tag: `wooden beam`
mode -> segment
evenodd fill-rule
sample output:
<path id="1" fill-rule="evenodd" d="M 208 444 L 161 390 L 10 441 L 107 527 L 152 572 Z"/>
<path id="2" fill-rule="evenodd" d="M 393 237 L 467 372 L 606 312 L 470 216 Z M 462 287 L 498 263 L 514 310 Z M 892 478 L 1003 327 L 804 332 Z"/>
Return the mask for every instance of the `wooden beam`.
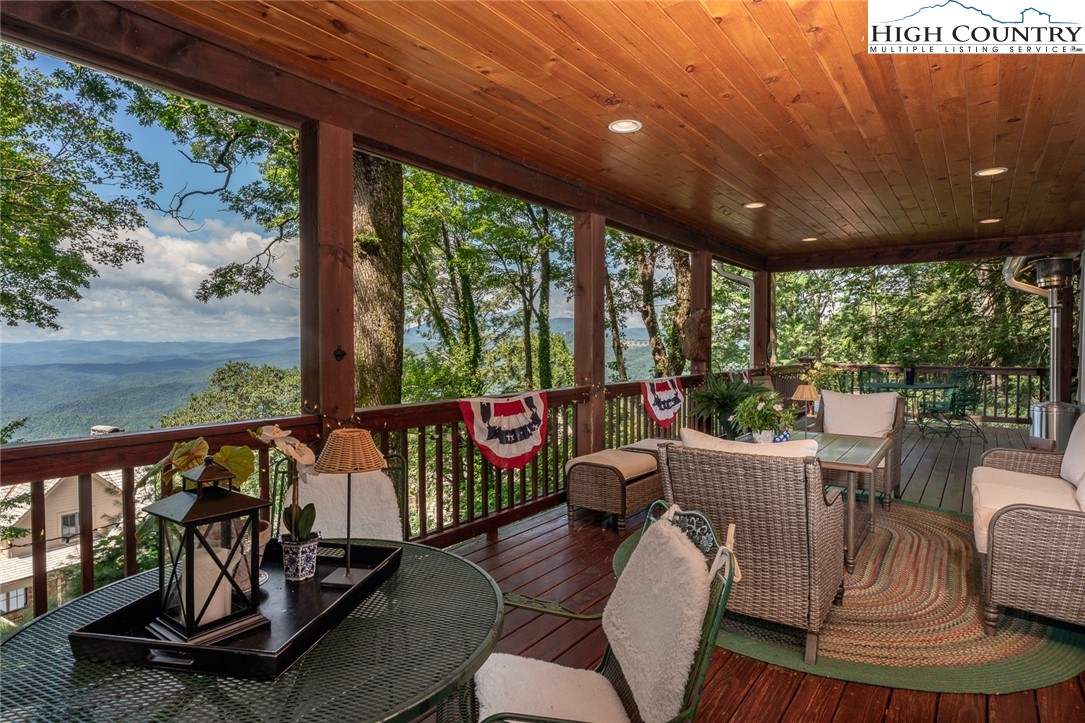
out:
<path id="1" fill-rule="evenodd" d="M 705 251 L 698 251 L 691 254 L 691 312 L 695 313 L 702 309 L 707 316 L 707 324 L 700 330 L 706 334 L 707 338 L 701 340 L 707 349 L 709 356 L 702 360 L 691 361 L 690 374 L 704 374 L 711 368 L 711 337 L 712 287 L 712 269 L 713 259 L 711 254 Z"/>
<path id="2" fill-rule="evenodd" d="M 580 406 L 576 419 L 577 454 L 581 455 L 602 449 L 604 445 L 605 388 L 605 328 L 604 324 L 605 220 L 602 216 L 590 213 L 577 213 L 574 217 L 574 366 L 575 384 L 590 386 L 588 401 Z"/>
<path id="3" fill-rule="evenodd" d="M 1055 366 L 1055 373 L 1059 375 L 1059 388 L 1061 392 L 1061 398 L 1053 401 L 1072 402 L 1072 380 L 1075 351 L 1073 342 L 1074 338 L 1074 299 L 1073 288 L 1061 290 L 1058 295 L 1058 302 L 1060 307 L 1061 325 L 1058 331 L 1061 335 L 1059 347 L 1061 351 L 1059 359 L 1052 359 L 1051 363 Z"/>
<path id="4" fill-rule="evenodd" d="M 752 333 L 751 366 L 757 368 L 770 366 L 775 360 L 775 338 L 774 277 L 771 272 L 754 272 L 754 283 L 751 321 Z"/>
<path id="5" fill-rule="evenodd" d="M 93 553 L 94 523 L 92 475 L 88 474 L 81 474 L 77 480 L 79 537 L 81 573 L 81 592 L 86 593 L 94 589 L 94 558 Z"/>
<path id="6" fill-rule="evenodd" d="M 124 543 L 124 560 L 125 576 L 130 576 L 136 574 L 137 568 L 135 485 L 135 470 L 131 467 L 127 467 L 122 470 L 122 531 Z"/>
<path id="7" fill-rule="evenodd" d="M 33 608 L 35 617 L 44 614 L 48 609 L 47 572 L 47 550 L 45 532 L 45 503 L 44 482 L 40 480 L 30 482 L 31 503 L 30 508 L 31 525 L 32 577 Z"/>
<path id="8" fill-rule="evenodd" d="M 303 123 L 301 130 L 299 166 L 301 311 L 301 367 L 303 400 L 317 409 L 331 428 L 339 425 L 333 420 L 347 420 L 353 415 L 355 396 L 353 326 L 353 219 L 352 133 L 345 129 L 315 121 Z"/>
<path id="9" fill-rule="evenodd" d="M 1035 256 L 1074 252 L 1085 249 L 1085 242 L 1080 232 L 1070 232 L 961 241 L 946 243 L 913 245 L 801 254 L 786 256 L 771 256 L 767 258 L 767 269 L 774 272 L 829 268 L 841 268 L 959 260 L 1016 256 Z"/>
<path id="10" fill-rule="evenodd" d="M 765 257 L 712 235 L 671 221 L 650 208 L 628 200 L 609 196 L 576 180 L 515 159 L 481 143 L 415 117 L 409 113 L 296 67 L 284 64 L 145 4 L 78 3 L 54 1 L 28 2 L 6 0 L 0 7 L 5 39 L 118 74 L 207 100 L 258 117 L 296 127 L 310 118 L 353 131 L 357 148 L 568 212 L 589 211 L 606 216 L 615 227 L 688 250 L 707 249 L 723 260 L 750 269 L 765 268 Z"/>

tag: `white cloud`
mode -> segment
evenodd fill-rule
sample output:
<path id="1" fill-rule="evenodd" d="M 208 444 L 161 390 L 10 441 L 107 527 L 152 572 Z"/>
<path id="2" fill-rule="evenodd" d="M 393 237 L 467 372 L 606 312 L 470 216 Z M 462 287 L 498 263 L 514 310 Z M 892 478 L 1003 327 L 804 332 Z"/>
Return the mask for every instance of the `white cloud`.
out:
<path id="1" fill-rule="evenodd" d="M 200 233 L 187 236 L 164 223 L 154 223 L 155 230 L 145 227 L 134 234 L 146 251 L 143 264 L 127 264 L 121 269 L 101 268 L 80 301 L 57 304 L 61 310 L 58 320 L 63 329 L 57 333 L 24 326 L 3 328 L 0 339 L 11 342 L 54 339 L 106 339 L 160 341 L 181 340 L 242 340 L 299 336 L 299 296 L 297 280 L 288 278 L 297 261 L 297 242 L 279 244 L 276 251 L 283 256 L 272 267 L 277 278 L 290 285 L 273 284 L 258 296 L 240 294 L 230 298 L 202 303 L 193 296 L 201 281 L 216 267 L 231 262 L 244 262 L 263 249 L 271 239 L 249 230 L 249 224 L 212 219 L 204 222 Z"/>

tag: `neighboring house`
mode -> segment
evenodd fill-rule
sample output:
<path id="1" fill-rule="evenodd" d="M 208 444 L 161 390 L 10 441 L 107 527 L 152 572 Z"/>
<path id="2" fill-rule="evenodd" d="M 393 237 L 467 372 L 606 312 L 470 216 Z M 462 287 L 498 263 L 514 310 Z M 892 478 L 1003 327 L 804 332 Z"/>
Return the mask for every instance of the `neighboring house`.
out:
<path id="1" fill-rule="evenodd" d="M 79 528 L 78 477 L 72 476 L 45 481 L 45 510 L 46 568 L 48 573 L 79 561 Z M 28 535 L 0 544 L 0 615 L 15 619 L 32 603 L 31 587 L 32 571 L 31 539 Z M 93 527 L 95 539 L 116 531 L 122 507 L 120 470 L 91 474 Z M 29 530 L 31 526 L 29 503 L 17 506 L 6 512 L 0 524 Z M 21 484 L 5 488 L 3 495 L 5 499 L 11 499 L 30 492 L 30 484 Z M 51 579 L 49 585 L 51 595 L 59 592 L 56 581 Z"/>

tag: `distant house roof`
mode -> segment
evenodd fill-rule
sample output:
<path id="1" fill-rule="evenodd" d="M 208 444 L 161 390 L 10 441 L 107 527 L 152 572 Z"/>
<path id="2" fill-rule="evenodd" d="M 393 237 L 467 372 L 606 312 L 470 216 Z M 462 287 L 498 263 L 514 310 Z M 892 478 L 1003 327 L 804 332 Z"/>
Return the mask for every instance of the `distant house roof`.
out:
<path id="1" fill-rule="evenodd" d="M 6 584 L 20 580 L 32 578 L 32 555 L 26 555 L 18 557 L 6 558 L 0 557 L 0 582 Z M 46 551 L 46 570 L 51 571 L 80 561 L 78 542 Z"/>

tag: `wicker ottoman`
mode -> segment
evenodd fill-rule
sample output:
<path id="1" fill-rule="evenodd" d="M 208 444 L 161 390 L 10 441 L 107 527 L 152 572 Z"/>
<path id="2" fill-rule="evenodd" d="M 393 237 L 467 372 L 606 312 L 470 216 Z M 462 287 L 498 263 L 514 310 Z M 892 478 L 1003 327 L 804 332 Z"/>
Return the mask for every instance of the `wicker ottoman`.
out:
<path id="1" fill-rule="evenodd" d="M 568 513 L 571 522 L 577 506 L 616 515 L 619 533 L 624 530 L 627 517 L 662 497 L 662 486 L 655 455 L 619 450 L 605 450 L 570 459 L 565 467 Z"/>

